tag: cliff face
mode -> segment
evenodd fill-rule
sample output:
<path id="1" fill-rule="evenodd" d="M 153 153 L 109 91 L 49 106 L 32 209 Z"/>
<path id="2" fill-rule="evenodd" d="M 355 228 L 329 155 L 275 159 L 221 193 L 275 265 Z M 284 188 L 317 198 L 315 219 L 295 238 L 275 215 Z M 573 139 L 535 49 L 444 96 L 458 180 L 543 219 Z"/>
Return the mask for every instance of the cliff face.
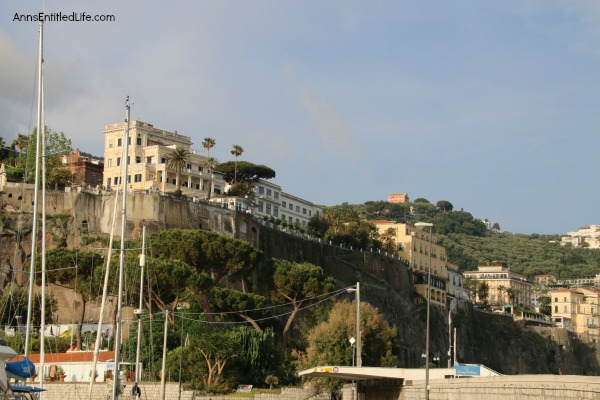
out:
<path id="1" fill-rule="evenodd" d="M 349 286 L 361 281 L 361 300 L 373 304 L 385 314 L 389 322 L 397 327 L 399 336 L 395 345 L 400 367 L 421 367 L 424 362 L 426 308 L 422 299 L 414 296 L 412 285 L 412 275 L 408 267 L 399 261 L 377 254 L 352 251 L 307 240 L 266 227 L 249 215 L 206 205 L 150 194 L 128 194 L 127 231 L 129 237 L 140 237 L 142 224 L 146 224 L 149 233 L 170 228 L 209 229 L 228 236 L 248 241 L 265 253 L 265 260 L 272 257 L 317 264 L 338 281 L 340 287 Z M 600 375 L 600 349 L 586 337 L 580 338 L 563 330 L 551 328 L 521 327 L 505 316 L 479 313 L 463 303 L 452 323 L 457 329 L 457 358 L 459 362 L 483 364 L 504 374 L 555 373 Z M 49 231 L 46 237 L 48 249 L 62 244 L 71 247 L 81 246 L 84 234 L 109 235 L 116 196 L 90 193 L 73 193 L 49 192 L 47 209 Z M 2 287 L 12 281 L 24 283 L 23 271 L 31 250 L 31 194 L 9 189 L 0 195 L 0 276 Z M 440 357 L 440 366 L 447 366 L 448 336 L 447 315 L 440 309 L 431 307 L 430 340 L 431 355 Z M 120 211 L 122 199 L 117 200 L 116 234 L 120 234 Z M 254 282 L 264 282 L 260 278 L 268 264 L 264 262 L 255 273 Z M 68 320 L 72 319 L 69 301 L 59 307 L 68 311 Z"/>

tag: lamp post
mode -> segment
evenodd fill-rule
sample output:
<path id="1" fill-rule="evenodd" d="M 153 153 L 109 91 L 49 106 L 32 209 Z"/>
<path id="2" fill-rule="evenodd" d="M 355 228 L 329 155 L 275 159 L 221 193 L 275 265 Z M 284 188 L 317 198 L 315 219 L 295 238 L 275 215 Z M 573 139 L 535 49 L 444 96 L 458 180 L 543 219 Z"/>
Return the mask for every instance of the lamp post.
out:
<path id="1" fill-rule="evenodd" d="M 355 292 L 356 319 L 356 366 L 361 368 L 362 364 L 362 344 L 360 326 L 360 284 L 361 283 L 357 282 L 355 288 L 351 288 L 347 289 L 347 292 Z"/>
<path id="2" fill-rule="evenodd" d="M 426 334 L 426 339 L 425 360 L 426 364 L 425 373 L 425 400 L 429 400 L 429 353 L 430 319 L 430 311 L 431 291 L 430 287 L 431 283 L 431 263 L 432 255 L 431 257 L 432 245 L 432 231 L 433 223 L 418 222 L 414 224 L 417 229 L 424 229 L 425 227 L 429 227 L 429 259 L 427 279 L 427 291 Z"/>

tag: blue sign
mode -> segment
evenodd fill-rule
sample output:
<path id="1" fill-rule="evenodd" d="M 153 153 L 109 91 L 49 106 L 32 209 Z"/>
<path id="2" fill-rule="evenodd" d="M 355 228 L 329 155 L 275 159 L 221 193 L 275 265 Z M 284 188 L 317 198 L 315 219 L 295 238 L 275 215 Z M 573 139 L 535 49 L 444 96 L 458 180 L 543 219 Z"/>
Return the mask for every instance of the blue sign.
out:
<path id="1" fill-rule="evenodd" d="M 459 376 L 480 376 L 480 366 L 476 365 L 463 365 L 457 364 L 453 367 L 456 369 L 456 375 Z"/>

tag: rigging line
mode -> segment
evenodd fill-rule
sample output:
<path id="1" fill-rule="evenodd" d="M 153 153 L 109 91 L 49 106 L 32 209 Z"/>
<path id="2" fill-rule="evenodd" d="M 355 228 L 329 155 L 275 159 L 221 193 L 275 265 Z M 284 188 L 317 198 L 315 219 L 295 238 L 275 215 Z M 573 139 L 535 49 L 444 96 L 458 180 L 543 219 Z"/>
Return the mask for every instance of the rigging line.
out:
<path id="1" fill-rule="evenodd" d="M 234 325 L 249 324 L 249 321 L 225 321 L 213 322 L 203 321 L 195 319 L 187 318 L 180 314 L 179 317 L 185 320 L 199 322 L 208 324 L 213 325 Z M 295 310 L 291 310 L 291 311 L 267 317 L 262 318 L 252 319 L 256 322 L 264 321 L 272 319 L 278 319 L 281 317 L 292 314 Z M 299 308 L 298 311 L 302 311 L 316 306 L 336 296 L 337 294 L 321 300 L 313 304 L 310 304 L 304 307 Z M 154 315 L 157 316 L 163 314 L 159 312 Z M 214 313 L 208 313 L 205 315 L 212 314 Z M 173 314 L 176 316 L 178 314 Z M 199 315 L 204 315 L 203 313 Z"/>
<path id="2" fill-rule="evenodd" d="M 168 311 L 168 312 L 178 318 L 182 318 L 191 321 L 197 321 L 197 319 L 190 318 L 183 315 L 192 316 L 217 315 L 222 315 L 235 314 L 246 313 L 243 311 L 217 312 L 211 313 L 188 313 L 190 312 L 180 313 Z M 298 309 L 299 311 L 315 306 L 340 295 L 342 292 L 340 290 L 333 292 L 331 292 L 325 295 L 327 297 L 306 306 Z M 294 312 L 294 310 L 287 312 L 262 318 L 252 319 L 258 321 L 266 320 L 279 317 L 284 315 L 288 315 Z M 155 316 L 159 316 L 165 313 L 161 311 L 152 315 Z M 317 298 L 316 296 L 311 299 Z M 266 308 L 272 308 L 271 306 Z"/>

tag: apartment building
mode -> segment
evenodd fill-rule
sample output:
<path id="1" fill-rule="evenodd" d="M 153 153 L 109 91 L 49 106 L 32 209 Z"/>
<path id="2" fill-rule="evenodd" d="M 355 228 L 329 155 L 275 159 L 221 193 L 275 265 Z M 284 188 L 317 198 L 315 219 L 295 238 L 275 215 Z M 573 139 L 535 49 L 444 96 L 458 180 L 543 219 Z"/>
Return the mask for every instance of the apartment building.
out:
<path id="1" fill-rule="evenodd" d="M 561 238 L 561 245 L 565 245 L 569 244 L 574 247 L 582 246 L 585 243 L 586 248 L 592 249 L 596 249 L 600 248 L 600 225 L 590 225 L 588 226 L 579 227 L 578 231 L 568 232 L 567 235 Z"/>
<path id="2" fill-rule="evenodd" d="M 430 245 L 430 236 L 429 231 L 421 231 L 409 224 L 399 224 L 391 221 L 381 220 L 372 220 L 368 222 L 376 226 L 380 234 L 385 233 L 388 229 L 392 229 L 394 233 L 397 250 L 397 254 L 404 259 L 408 260 L 413 272 L 415 291 L 421 296 L 427 298 L 427 280 L 430 258 L 431 260 L 431 302 L 443 308 L 446 308 L 449 287 L 448 266 L 445 248 L 437 244 L 436 235 L 432 235 Z"/>
<path id="3" fill-rule="evenodd" d="M 128 155 L 123 157 L 125 122 L 107 125 L 103 132 L 105 136 L 104 163 L 104 186 L 109 189 L 116 189 L 120 183 L 121 170 L 124 162 L 128 163 L 127 187 L 131 190 L 156 190 L 162 192 L 174 192 L 179 189 L 185 195 L 203 198 L 208 197 L 211 173 L 206 167 L 206 157 L 199 151 L 191 148 L 192 143 L 190 137 L 156 128 L 150 123 L 135 120 L 130 122 L 128 145 Z M 176 171 L 169 168 L 169 158 L 172 151 L 177 148 L 183 148 L 189 152 L 189 161 L 185 169 L 180 172 L 180 183 L 176 185 Z M 214 194 L 224 193 L 225 183 L 220 174 L 214 173 L 213 189 Z"/>
<path id="4" fill-rule="evenodd" d="M 280 186 L 268 181 L 262 180 L 254 184 L 254 200 L 255 206 L 253 210 L 254 214 L 260 217 L 270 217 L 291 223 L 301 224 L 305 226 L 313 216 L 322 214 L 322 208 L 309 201 L 290 194 L 283 191 Z"/>
<path id="5" fill-rule="evenodd" d="M 62 157 L 61 161 L 63 168 L 68 169 L 71 174 L 70 185 L 84 186 L 86 185 L 94 187 L 103 184 L 103 162 L 86 156 L 82 156 L 78 148 L 74 153 L 64 154 Z"/>
<path id="6" fill-rule="evenodd" d="M 582 288 L 574 289 L 563 288 L 554 290 L 550 293 L 551 297 L 552 318 L 557 326 L 579 334 L 587 334 L 594 337 L 593 339 L 594 343 L 600 334 L 600 314 L 599 310 L 600 302 L 600 292 L 594 290 Z"/>
<path id="7" fill-rule="evenodd" d="M 488 297 L 485 299 L 479 297 L 479 293 L 475 293 L 475 301 L 479 303 L 487 302 L 490 306 L 497 308 L 502 308 L 507 304 L 520 305 L 527 308 L 533 308 L 531 297 L 532 289 L 532 285 L 524 275 L 512 271 L 507 267 L 499 265 L 493 265 L 491 266 L 478 266 L 478 271 L 466 271 L 463 273 L 466 279 L 471 279 L 476 281 L 480 284 L 485 282 L 489 288 Z M 511 301 L 511 295 L 515 297 Z"/>
<path id="8" fill-rule="evenodd" d="M 535 275 L 533 278 L 534 283 L 541 286 L 547 286 L 555 284 L 557 280 L 555 276 L 551 274 L 543 274 L 539 275 Z"/>
<path id="9" fill-rule="evenodd" d="M 469 301 L 470 299 L 470 293 L 469 289 L 464 286 L 464 275 L 459 272 L 458 266 L 451 263 L 447 263 L 448 279 L 449 284 L 447 292 L 449 298 L 453 298 L 458 300 Z"/>

